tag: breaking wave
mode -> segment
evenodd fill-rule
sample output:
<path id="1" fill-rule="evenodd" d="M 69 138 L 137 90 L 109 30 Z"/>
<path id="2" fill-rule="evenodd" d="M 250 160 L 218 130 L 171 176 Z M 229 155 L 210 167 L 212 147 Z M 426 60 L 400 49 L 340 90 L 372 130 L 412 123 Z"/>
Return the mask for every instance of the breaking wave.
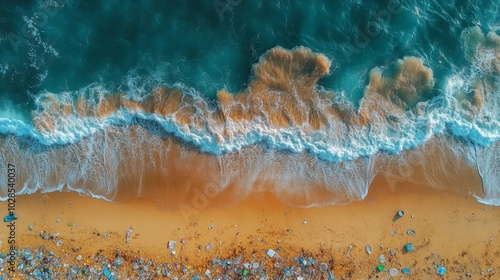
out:
<path id="1" fill-rule="evenodd" d="M 268 50 L 252 68 L 252 76 L 247 88 L 240 92 L 219 91 L 214 101 L 195 90 L 180 84 L 162 86 L 147 94 L 142 91 L 113 92 L 95 83 L 76 92 L 46 93 L 36 96 L 36 108 L 30 123 L 14 118 L 0 118 L 1 148 L 0 167 L 14 162 L 21 167 L 19 176 L 23 186 L 19 193 L 68 189 L 114 201 L 141 196 L 156 196 L 165 207 L 172 207 L 180 197 L 188 198 L 196 192 L 204 192 L 208 183 L 216 186 L 217 194 L 223 191 L 227 195 L 211 200 L 215 204 L 222 200 L 239 201 L 254 191 L 272 191 L 286 203 L 299 206 L 314 206 L 346 203 L 364 198 L 373 179 L 379 173 L 390 181 L 403 180 L 436 188 L 475 194 L 479 202 L 500 206 L 500 187 L 496 184 L 500 171 L 498 164 L 500 129 L 499 103 L 500 37 L 493 32 L 484 35 L 479 28 L 469 28 L 462 32 L 463 47 L 469 66 L 448 77 L 441 88 L 437 87 L 433 72 L 423 59 L 416 57 L 403 57 L 388 67 L 372 69 L 359 105 L 355 105 L 341 92 L 330 91 L 318 85 L 318 81 L 330 73 L 332 61 L 325 56 L 302 46 L 289 50 L 279 47 Z M 4 186 L 0 191 L 5 199 L 7 191 Z"/>

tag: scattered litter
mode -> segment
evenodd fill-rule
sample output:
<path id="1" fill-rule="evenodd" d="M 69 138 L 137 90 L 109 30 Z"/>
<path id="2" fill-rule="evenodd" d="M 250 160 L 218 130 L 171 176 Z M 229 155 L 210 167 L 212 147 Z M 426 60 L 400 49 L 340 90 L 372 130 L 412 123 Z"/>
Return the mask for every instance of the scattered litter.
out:
<path id="1" fill-rule="evenodd" d="M 410 230 L 407 231 L 407 234 L 412 236 L 416 234 L 416 232 L 415 231 L 410 229 Z"/>
<path id="2" fill-rule="evenodd" d="M 446 269 L 446 268 L 442 266 L 438 266 L 436 272 L 439 275 L 443 276 L 445 275 L 447 270 Z"/>
<path id="3" fill-rule="evenodd" d="M 215 225 L 213 222 L 208 228 L 208 230 L 210 230 L 214 228 L 215 226 Z"/>
<path id="4" fill-rule="evenodd" d="M 249 269 L 253 266 L 249 263 L 246 263 L 242 266 L 246 269 Z"/>
<path id="5" fill-rule="evenodd" d="M 396 230 L 392 230 L 391 232 L 390 230 L 390 235 L 393 236 L 397 234 L 397 231 Z"/>
<path id="6" fill-rule="evenodd" d="M 33 275 L 37 278 L 41 279 L 43 276 L 43 275 L 39 269 L 35 269 L 33 272 Z"/>
<path id="7" fill-rule="evenodd" d="M 31 225 L 29 225 L 28 228 L 29 231 L 32 231 L 33 230 L 33 226 Z"/>
<path id="8" fill-rule="evenodd" d="M 386 260 L 384 255 L 383 254 L 378 257 L 380 263 L 385 263 Z"/>
<path id="9" fill-rule="evenodd" d="M 3 220 L 5 222 L 11 222 L 17 220 L 17 218 L 11 211 L 11 213 L 5 216 Z"/>
<path id="10" fill-rule="evenodd" d="M 402 271 L 401 272 L 404 274 L 408 274 L 412 271 L 408 268 L 404 268 L 400 270 Z"/>
<path id="11" fill-rule="evenodd" d="M 414 251 L 414 248 L 412 243 L 408 243 L 404 245 L 404 250 L 405 248 L 406 252 L 410 252 Z"/>
<path id="12" fill-rule="evenodd" d="M 56 218 L 55 222 L 56 220 L 56 222 L 60 222 L 60 218 Z"/>
<path id="13" fill-rule="evenodd" d="M 213 247 L 212 243 L 209 243 L 205 248 L 205 249 L 207 252 L 213 248 Z"/>
<path id="14" fill-rule="evenodd" d="M 268 249 L 266 253 L 269 257 L 274 258 L 276 254 L 276 252 L 274 250 L 270 249 Z"/>
<path id="15" fill-rule="evenodd" d="M 176 243 L 174 240 L 169 240 L 168 242 L 168 246 L 167 244 L 169 250 L 172 250 L 170 251 L 174 250 Z"/>
<path id="16" fill-rule="evenodd" d="M 307 261 L 304 259 L 300 257 L 296 259 L 298 260 L 297 261 L 300 265 L 305 266 L 307 265 Z"/>
<path id="17" fill-rule="evenodd" d="M 126 232 L 126 241 L 125 239 L 126 243 L 127 243 L 131 242 L 132 238 L 131 239 L 131 234 L 133 230 L 131 226 Z"/>
<path id="18" fill-rule="evenodd" d="M 368 243 L 368 246 L 367 244 L 365 248 L 367 253 L 367 254 L 371 255 L 372 251 L 371 247 Z"/>
<path id="19" fill-rule="evenodd" d="M 303 224 L 307 224 L 307 220 L 305 219 L 303 223 Z"/>
<path id="20" fill-rule="evenodd" d="M 400 210 L 400 212 L 399 210 L 397 214 L 399 217 L 403 217 L 404 215 L 404 211 Z"/>
<path id="21" fill-rule="evenodd" d="M 346 255 L 347 259 L 348 258 L 350 257 L 350 253 L 353 247 L 353 245 L 349 245 L 348 247 L 348 251 Z"/>
<path id="22" fill-rule="evenodd" d="M 398 275 L 399 271 L 395 268 L 391 268 L 389 272 L 390 275 L 394 277 Z"/>
<path id="23" fill-rule="evenodd" d="M 384 270 L 385 268 L 385 266 L 383 265 L 378 265 L 377 268 L 378 271 L 380 272 Z"/>

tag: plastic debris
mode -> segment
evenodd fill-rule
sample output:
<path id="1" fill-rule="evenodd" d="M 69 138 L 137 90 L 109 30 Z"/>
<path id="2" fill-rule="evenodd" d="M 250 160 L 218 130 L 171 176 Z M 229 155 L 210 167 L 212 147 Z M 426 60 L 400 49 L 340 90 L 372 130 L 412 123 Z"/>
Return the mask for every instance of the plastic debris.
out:
<path id="1" fill-rule="evenodd" d="M 405 248 L 406 252 L 410 252 L 414 251 L 414 248 L 412 243 L 408 243 L 404 245 L 404 250 Z"/>
<path id="2" fill-rule="evenodd" d="M 170 240 L 169 242 L 168 240 L 168 245 L 167 245 L 169 250 L 171 250 L 171 251 L 175 249 L 176 242 L 172 240 Z"/>
<path id="3" fill-rule="evenodd" d="M 348 251 L 346 255 L 347 259 L 348 258 L 350 257 L 350 253 L 353 247 L 353 245 L 349 245 L 348 247 Z"/>
<path id="4" fill-rule="evenodd" d="M 365 247 L 367 254 L 371 255 L 372 251 L 371 247 L 369 244 L 365 246 Z"/>
<path id="5" fill-rule="evenodd" d="M 380 272 L 384 270 L 385 268 L 385 266 L 383 265 L 378 265 L 377 268 L 378 271 Z"/>
<path id="6" fill-rule="evenodd" d="M 390 233 L 391 236 L 393 236 L 397 234 L 397 231 L 395 230 L 391 230 Z"/>
<path id="7" fill-rule="evenodd" d="M 205 249 L 207 252 L 211 250 L 213 247 L 212 243 L 209 243 L 205 248 Z"/>
<path id="8" fill-rule="evenodd" d="M 415 235 L 417 233 L 415 231 L 410 229 L 410 230 L 407 231 L 407 234 L 411 236 Z"/>
<path id="9" fill-rule="evenodd" d="M 447 270 L 446 269 L 446 268 L 442 266 L 438 266 L 436 272 L 438 275 L 443 276 L 445 275 Z"/>
<path id="10" fill-rule="evenodd" d="M 274 250 L 270 249 L 269 248 L 266 252 L 266 253 L 269 257 L 274 258 L 276 256 L 276 252 Z"/>
<path id="11" fill-rule="evenodd" d="M 408 274 L 412 271 L 408 268 L 404 268 L 400 270 L 402 271 L 401 272 L 404 274 Z"/>
<path id="12" fill-rule="evenodd" d="M 389 274 L 394 277 L 398 275 L 399 271 L 395 268 L 391 268 L 389 271 Z"/>
<path id="13" fill-rule="evenodd" d="M 33 272 L 33 274 L 36 278 L 41 279 L 43 276 L 42 272 L 38 269 L 35 269 Z"/>
<path id="14" fill-rule="evenodd" d="M 397 214 L 399 217 L 403 217 L 404 216 L 404 212 L 405 211 L 401 210 L 397 212 Z"/>
<path id="15" fill-rule="evenodd" d="M 33 230 L 33 226 L 31 225 L 29 225 L 28 228 L 29 231 L 32 231 Z"/>
<path id="16" fill-rule="evenodd" d="M 300 257 L 296 259 L 298 260 L 297 261 L 300 265 L 305 266 L 307 265 L 307 261 L 304 259 Z"/>
<path id="17" fill-rule="evenodd" d="M 284 272 L 284 276 L 290 276 L 292 274 L 292 270 L 286 267 L 285 266 L 283 270 Z"/>
<path id="18" fill-rule="evenodd" d="M 11 222 L 17 220 L 17 218 L 13 213 L 9 213 L 11 214 L 6 215 L 3 220 L 5 222 Z"/>
<path id="19" fill-rule="evenodd" d="M 380 263 L 385 263 L 386 260 L 384 255 L 383 254 L 378 257 Z"/>
<path id="20" fill-rule="evenodd" d="M 131 239 L 131 234 L 133 230 L 131 226 L 126 232 L 126 241 L 125 239 L 126 243 L 127 243 L 131 242 L 132 238 Z"/>

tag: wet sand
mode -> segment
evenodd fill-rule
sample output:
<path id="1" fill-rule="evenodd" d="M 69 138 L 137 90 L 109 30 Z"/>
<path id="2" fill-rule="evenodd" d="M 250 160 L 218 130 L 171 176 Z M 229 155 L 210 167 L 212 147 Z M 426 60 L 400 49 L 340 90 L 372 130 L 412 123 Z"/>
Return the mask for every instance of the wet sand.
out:
<path id="1" fill-rule="evenodd" d="M 126 262 L 117 271 L 131 269 L 126 261 L 140 257 L 163 263 L 177 264 L 177 270 L 172 272 L 171 277 L 202 275 L 210 268 L 213 277 L 226 272 L 210 263 L 215 259 L 233 259 L 237 256 L 242 256 L 240 267 L 246 262 L 257 261 L 269 279 L 283 277 L 285 267 L 301 267 L 296 257 L 312 258 L 318 263 L 325 262 L 336 278 L 366 279 L 371 278 L 390 279 L 389 268 L 399 269 L 398 279 L 439 279 L 435 267 L 440 265 L 447 268 L 446 279 L 494 279 L 500 275 L 500 208 L 479 204 L 472 196 L 445 192 L 399 182 L 392 190 L 381 176 L 374 181 L 365 200 L 346 205 L 304 209 L 285 206 L 269 193 L 259 194 L 228 208 L 211 209 L 195 208 L 190 200 L 185 204 L 190 207 L 175 211 L 160 210 L 152 200 L 140 199 L 119 203 L 112 203 L 68 192 L 24 195 L 17 197 L 16 242 L 20 248 L 38 248 L 42 246 L 56 255 L 62 255 L 67 263 L 94 262 L 96 254 L 112 258 L 122 254 Z M 1 251 L 8 253 L 6 231 L 0 231 Z M 380 254 L 386 255 L 385 271 L 376 272 Z M 279 260 L 269 258 L 265 253 L 269 248 L 279 253 Z M 167 246 L 170 239 L 176 241 L 174 256 Z M 411 242 L 416 250 L 404 253 L 403 246 Z M 406 214 L 395 221 L 397 210 L 403 210 Z M 132 227 L 130 242 L 126 243 L 126 231 Z M 262 273 L 253 276 L 250 272 L 247 279 L 261 279 Z M 407 267 L 412 271 L 407 275 L 401 274 L 401 269 Z M 367 254 L 364 247 L 371 244 L 372 254 Z M 407 230 L 415 230 L 415 236 L 408 235 Z M 7 204 L 2 202 L 0 206 L 7 210 Z M 348 256 L 349 245 L 354 246 Z"/>

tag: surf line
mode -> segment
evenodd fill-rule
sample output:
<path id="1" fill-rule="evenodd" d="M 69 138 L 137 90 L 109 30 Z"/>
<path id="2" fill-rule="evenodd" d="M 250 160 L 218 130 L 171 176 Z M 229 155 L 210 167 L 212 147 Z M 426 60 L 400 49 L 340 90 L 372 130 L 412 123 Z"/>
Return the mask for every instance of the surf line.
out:
<path id="1" fill-rule="evenodd" d="M 4 222 L 8 223 L 7 226 L 9 228 L 8 243 L 10 245 L 9 252 L 7 256 L 8 270 L 11 272 L 15 272 L 16 262 L 16 222 L 17 218 L 15 214 L 16 206 L 16 193 L 15 189 L 16 185 L 16 166 L 9 163 L 7 166 L 7 181 L 8 199 L 7 210 L 8 214 L 4 218 Z"/>

